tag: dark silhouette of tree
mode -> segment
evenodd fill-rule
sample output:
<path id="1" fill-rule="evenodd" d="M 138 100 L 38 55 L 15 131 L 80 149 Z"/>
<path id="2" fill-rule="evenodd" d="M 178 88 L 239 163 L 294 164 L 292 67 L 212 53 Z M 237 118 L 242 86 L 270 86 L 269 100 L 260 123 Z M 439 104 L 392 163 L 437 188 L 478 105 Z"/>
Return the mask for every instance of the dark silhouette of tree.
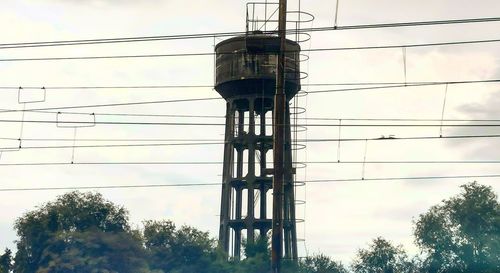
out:
<path id="1" fill-rule="evenodd" d="M 307 257 L 299 263 L 299 268 L 298 272 L 303 273 L 348 273 L 348 271 L 341 263 L 334 261 L 325 255 L 319 254 L 309 257 Z"/>
<path id="2" fill-rule="evenodd" d="M 406 253 L 403 250 L 401 246 L 395 246 L 390 242 L 380 237 L 374 239 L 372 244 L 366 249 L 360 249 L 357 254 L 352 264 L 352 270 L 356 273 L 406 273 L 415 272 L 414 266 L 408 258 Z"/>
<path id="3" fill-rule="evenodd" d="M 9 273 L 12 268 L 12 252 L 10 249 L 6 248 L 4 252 L 5 253 L 0 256 L 0 273 Z"/>
<path id="4" fill-rule="evenodd" d="M 269 240 L 269 236 L 258 236 L 254 242 L 250 242 L 245 240 L 243 242 L 243 247 L 244 259 L 236 263 L 236 267 L 235 272 L 240 273 L 264 273 L 271 272 L 271 253 Z M 284 272 L 288 271 L 283 270 Z"/>
<path id="5" fill-rule="evenodd" d="M 415 224 L 415 235 L 417 245 L 422 248 L 427 257 L 424 263 L 426 271 L 431 273 L 446 272 L 454 272 L 487 273 L 500 272 L 500 207 L 497 196 L 491 187 L 485 186 L 474 182 L 462 186 L 462 193 L 431 208 L 427 213 L 420 215 Z"/>
<path id="6" fill-rule="evenodd" d="M 212 264 L 217 257 L 215 247 L 216 241 L 210 238 L 208 232 L 203 232 L 191 227 L 186 226 L 176 229 L 175 224 L 170 221 L 146 221 L 144 224 L 144 241 L 146 248 L 149 253 L 151 268 L 161 270 L 166 273 L 174 272 L 187 273 L 210 272 Z"/>
<path id="7" fill-rule="evenodd" d="M 128 211 L 106 200 L 98 193 L 70 192 L 27 213 L 16 221 L 15 226 L 18 236 L 16 253 L 13 260 L 11 251 L 7 249 L 0 257 L 0 273 L 72 273 L 76 272 L 109 273 L 270 273 L 270 258 L 269 237 L 261 236 L 254 242 L 243 242 L 243 256 L 241 261 L 227 258 L 227 254 L 217 248 L 216 241 L 207 233 L 186 225 L 177 228 L 172 221 L 145 221 L 142 232 L 131 229 L 128 222 Z M 414 233 L 417 245 L 421 248 L 424 255 L 422 259 L 417 257 L 410 259 L 403 249 L 382 238 L 377 238 L 366 248 L 358 251 L 350 269 L 356 273 L 500 273 L 500 207 L 497 196 L 490 187 L 480 185 L 475 182 L 462 186 L 464 192 L 433 207 L 416 220 Z M 342 264 L 320 254 L 297 261 L 284 260 L 282 268 L 286 273 L 350 273 Z"/>
<path id="8" fill-rule="evenodd" d="M 150 272 L 148 268 L 144 249 L 141 244 L 140 238 L 136 238 L 129 233 L 119 232 L 86 231 L 82 232 L 59 233 L 50 240 L 49 245 L 43 252 L 41 265 L 36 273 L 46 273 L 55 272 L 59 273 L 82 272 L 116 272 L 141 273 Z"/>
<path id="9" fill-rule="evenodd" d="M 143 258 L 144 252 L 139 236 L 130 229 L 128 222 L 128 214 L 125 209 L 103 199 L 102 195 L 97 193 L 90 193 L 70 192 L 59 197 L 53 202 L 49 202 L 42 206 L 27 213 L 16 221 L 15 227 L 19 238 L 17 242 L 18 250 L 15 256 L 14 272 L 18 273 L 81 272 L 112 272 L 129 273 L 146 272 L 146 262 Z"/>

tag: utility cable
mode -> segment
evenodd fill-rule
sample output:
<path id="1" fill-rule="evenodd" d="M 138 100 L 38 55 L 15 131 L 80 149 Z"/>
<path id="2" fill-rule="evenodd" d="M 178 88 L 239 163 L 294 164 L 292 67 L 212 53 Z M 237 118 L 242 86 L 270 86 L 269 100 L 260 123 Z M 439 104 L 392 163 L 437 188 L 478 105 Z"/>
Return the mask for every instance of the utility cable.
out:
<path id="1" fill-rule="evenodd" d="M 224 162 L 210 161 L 150 161 L 121 161 L 115 162 L 111 161 L 105 162 L 80 162 L 77 161 L 73 162 L 32 162 L 10 163 L 4 163 L 0 164 L 0 167 L 25 166 L 53 166 L 76 165 L 222 165 Z M 330 165 L 353 164 L 402 164 L 466 164 L 500 164 L 500 160 L 422 160 L 418 161 L 396 160 L 391 161 L 315 161 L 292 162 L 294 164 L 300 165 L 307 164 L 326 164 Z"/>
<path id="2" fill-rule="evenodd" d="M 0 44 L 0 49 L 18 48 L 43 47 L 100 44 L 114 43 L 137 42 L 159 41 L 172 40 L 199 39 L 205 38 L 224 37 L 243 35 L 248 33 L 238 31 L 236 32 L 216 32 L 208 33 L 186 34 L 130 37 L 110 38 L 89 39 L 67 40 L 48 41 L 26 42 L 6 43 Z M 407 27 L 464 24 L 479 23 L 496 22 L 500 22 L 500 17 L 485 17 L 481 18 L 472 18 L 445 20 L 422 21 L 402 22 L 371 24 L 348 25 L 342 26 L 306 28 L 302 28 L 298 30 L 287 30 L 286 33 L 289 34 L 313 32 L 341 30 L 381 29 L 386 28 Z M 277 34 L 277 31 L 266 31 L 265 34 Z"/>
<path id="3" fill-rule="evenodd" d="M 368 139 L 369 141 L 414 140 L 437 139 L 457 139 L 480 138 L 499 138 L 500 134 L 494 134 L 492 135 L 455 135 L 439 137 L 437 136 L 426 136 L 406 137 L 384 136 L 376 138 L 369 138 Z M 163 142 L 170 141 L 195 142 L 212 142 L 221 141 L 221 139 L 149 139 L 145 138 L 139 139 L 116 139 L 108 138 L 110 139 L 86 138 L 75 139 L 78 141 L 90 141 L 94 142 L 101 141 L 117 142 L 126 141 L 144 141 L 142 142 L 155 141 Z M 308 138 L 306 139 L 298 139 L 297 142 L 335 142 L 339 141 L 343 142 L 356 141 L 366 141 L 367 138 L 316 138 L 318 139 Z M 23 138 L 22 141 L 73 141 L 73 139 L 53 138 Z M 0 138 L 4 140 L 20 140 L 17 138 Z"/>
<path id="4" fill-rule="evenodd" d="M 127 106 L 134 105 L 155 104 L 172 103 L 185 102 L 204 101 L 221 100 L 223 99 L 218 97 L 216 98 L 197 98 L 185 99 L 163 100 L 148 101 L 130 102 L 119 103 L 99 104 L 84 105 L 66 106 L 62 106 L 43 108 L 36 108 L 21 110 L 10 110 L 12 109 L 5 110 L 1 110 L 0 113 L 12 112 L 29 111 L 37 111 L 50 110 L 67 109 L 90 108 L 104 107 Z"/>
<path id="5" fill-rule="evenodd" d="M 22 148 L 23 150 L 28 149 L 63 149 L 86 148 L 104 148 L 127 147 L 150 147 L 173 146 L 193 146 L 216 145 L 223 145 L 225 142 L 188 142 L 186 143 L 156 143 L 134 144 L 113 144 L 91 145 L 72 145 L 50 146 L 23 146 Z M 0 150 L 13 149 L 8 147 L 1 147 Z"/>
<path id="6" fill-rule="evenodd" d="M 96 56 L 78 56 L 56 57 L 43 57 L 21 58 L 8 58 L 0 59 L 0 62 L 38 61 L 51 61 L 74 60 L 84 60 L 107 59 L 147 58 L 181 57 L 207 56 L 222 55 L 241 55 L 241 52 L 199 52 L 197 53 L 182 53 L 160 54 L 150 54 L 128 55 L 118 55 Z M 412 44 L 404 45 L 390 45 L 372 46 L 350 47 L 323 48 L 307 49 L 300 50 L 302 52 L 314 52 L 337 51 L 364 50 L 389 49 L 398 48 L 403 48 L 404 62 L 406 66 L 406 48 L 426 47 L 435 46 L 440 46 L 461 45 L 468 44 L 489 43 L 500 42 L 500 39 L 489 39 L 487 40 L 480 40 L 460 41 L 433 43 Z M 269 53 L 260 53 L 257 55 L 275 55 L 277 52 L 271 52 Z M 294 53 L 298 51 L 285 51 L 285 53 Z"/>
<path id="7" fill-rule="evenodd" d="M 109 121 L 63 121 L 65 122 L 54 120 L 24 120 L 0 119 L 0 123 L 29 123 L 52 124 L 58 124 L 87 125 L 135 125 L 158 126 L 225 126 L 225 123 L 215 123 L 193 122 L 151 122 Z M 487 123 L 479 124 L 400 124 L 396 123 L 392 124 L 382 124 L 384 123 L 371 124 L 367 123 L 363 124 L 320 124 L 318 123 L 314 124 L 308 123 L 307 127 L 500 127 L 500 124 Z M 306 127 L 304 124 L 298 124 L 299 127 Z M 266 124 L 270 128 L 273 124 Z"/>
<path id="8" fill-rule="evenodd" d="M 170 142 L 174 141 L 189 142 L 214 142 L 223 141 L 220 139 L 200 139 L 178 138 L 169 138 L 165 139 L 159 138 L 77 138 L 76 141 L 83 142 L 127 142 Z M 426 136 L 406 137 L 384 136 L 376 138 L 368 138 L 368 140 L 371 141 L 403 140 L 414 140 L 437 139 L 451 139 L 484 138 L 500 138 L 500 133 L 495 135 L 461 135 L 437 137 L 438 136 Z M 335 142 L 339 141 L 343 142 L 356 141 L 366 141 L 367 138 L 319 138 L 316 139 L 310 138 L 304 139 L 297 139 L 296 142 Z M 22 138 L 22 142 L 33 141 L 73 141 L 73 138 Z M 19 141 L 19 138 L 14 138 L 0 137 L 0 140 L 8 140 Z"/>
<path id="9" fill-rule="evenodd" d="M 221 186 L 221 183 L 188 183 L 184 184 L 178 183 L 180 184 L 149 184 L 119 185 L 97 186 L 84 186 L 62 187 L 44 187 L 22 188 L 0 188 L 0 192 L 10 192 L 33 191 L 64 190 L 81 190 L 104 189 L 125 189 L 150 188 L 173 187 L 191 187 L 214 186 Z M 361 179 L 357 178 L 345 179 L 326 179 L 302 181 L 296 181 L 296 183 L 319 184 L 341 182 L 361 182 L 374 181 L 417 180 L 430 180 L 453 179 L 489 178 L 495 178 L 500 177 L 500 174 L 486 174 L 484 175 L 465 175 L 443 176 L 422 176 L 400 177 L 389 177 L 369 178 Z"/>
<path id="10" fill-rule="evenodd" d="M 38 146 L 23 146 L 22 149 L 62 149 L 85 148 L 103 148 L 126 147 L 150 147 L 173 146 L 193 146 L 216 145 L 223 145 L 224 141 L 214 142 L 188 142 L 170 143 L 152 143 L 130 144 L 110 144 L 88 145 L 82 145 Z M 500 135 L 465 135 L 461 136 L 455 136 L 431 137 L 427 136 L 417 137 L 405 137 L 399 138 L 391 137 L 371 138 L 373 139 L 361 138 L 330 139 L 317 139 L 297 140 L 297 142 L 313 143 L 314 142 L 339 142 L 362 141 L 374 141 L 417 140 L 444 139 L 459 139 L 482 138 L 499 138 Z M 1 147 L 0 150 L 7 150 L 12 149 L 15 147 Z M 339 159 L 338 162 L 342 162 Z"/>
<path id="11" fill-rule="evenodd" d="M 44 86 L 48 91 L 73 90 L 104 89 L 107 91 L 111 91 L 121 89 L 183 89 L 190 88 L 188 89 L 201 88 L 209 88 L 214 89 L 214 85 L 205 85 L 199 84 L 201 85 L 108 85 L 86 86 Z M 406 83 L 403 82 L 340 82 L 336 83 L 301 83 L 301 86 L 349 86 L 372 85 L 402 85 Z M 433 85 L 456 84 L 481 83 L 498 82 L 500 79 L 489 79 L 487 80 L 452 81 L 429 81 L 407 82 L 406 84 L 413 85 Z M 18 91 L 19 86 L 0 86 L 0 89 Z M 23 89 L 42 89 L 42 87 L 34 86 L 22 86 Z"/>
<path id="12" fill-rule="evenodd" d="M 155 104 L 185 102 L 221 100 L 223 99 L 219 97 L 213 97 L 211 98 L 194 98 L 186 99 L 164 100 L 147 101 L 137 102 L 112 103 L 108 104 L 75 105 L 73 106 L 60 106 L 44 108 L 36 108 L 21 110 L 8 109 L 0 110 L 0 113 L 16 112 L 27 111 L 27 112 L 68 109 L 89 108 L 105 107 L 126 106 L 132 105 Z M 308 94 L 327 93 L 338 92 L 371 90 L 384 89 L 407 87 L 417 87 L 438 85 L 447 84 L 451 85 L 458 84 L 490 83 L 496 83 L 500 82 L 500 79 L 493 79 L 489 80 L 477 80 L 461 81 L 439 82 L 428 82 L 411 84 L 401 85 L 392 85 L 369 87 L 364 87 L 341 89 L 320 90 L 308 91 Z M 93 112 L 88 114 L 94 114 Z"/>

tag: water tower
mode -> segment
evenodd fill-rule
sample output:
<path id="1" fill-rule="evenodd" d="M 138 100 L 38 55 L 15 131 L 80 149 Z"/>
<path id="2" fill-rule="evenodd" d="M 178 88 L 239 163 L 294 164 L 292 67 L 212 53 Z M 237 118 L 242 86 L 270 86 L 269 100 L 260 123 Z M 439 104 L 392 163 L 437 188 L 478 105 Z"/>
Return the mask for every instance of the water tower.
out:
<path id="1" fill-rule="evenodd" d="M 225 144 L 224 149 L 219 238 L 219 244 L 228 254 L 236 259 L 240 258 L 243 238 L 252 243 L 260 236 L 268 234 L 272 227 L 272 164 L 273 134 L 272 130 L 273 98 L 276 88 L 277 53 L 281 50 L 279 36 L 253 31 L 241 36 L 228 39 L 217 44 L 215 48 L 216 58 L 216 68 L 215 89 L 226 101 Z M 285 175 L 283 215 L 284 219 L 284 258 L 297 259 L 297 239 L 295 207 L 290 119 L 290 110 L 287 103 L 285 130 Z M 285 90 L 288 101 L 294 97 L 300 89 L 299 44 L 287 39 L 285 54 Z"/>

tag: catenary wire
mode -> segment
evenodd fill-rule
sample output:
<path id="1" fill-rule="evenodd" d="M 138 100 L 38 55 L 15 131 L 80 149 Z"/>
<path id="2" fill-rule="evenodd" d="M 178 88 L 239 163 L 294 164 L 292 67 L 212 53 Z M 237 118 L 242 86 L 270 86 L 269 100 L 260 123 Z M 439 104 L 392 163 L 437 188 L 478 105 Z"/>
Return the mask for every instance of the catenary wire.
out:
<path id="1" fill-rule="evenodd" d="M 73 90 L 104 89 L 108 91 L 112 91 L 118 89 L 173 89 L 196 88 L 207 88 L 214 89 L 214 85 L 205 85 L 199 84 L 201 85 L 119 85 L 83 86 L 0 86 L 0 89 L 13 90 L 17 90 L 21 87 L 24 89 L 39 89 L 44 88 L 48 91 L 65 90 Z M 339 82 L 337 83 L 301 83 L 301 86 L 343 86 L 372 85 L 404 85 L 404 82 Z M 477 80 L 455 81 L 428 81 L 406 82 L 407 85 L 413 85 L 417 86 L 424 85 L 433 85 L 456 84 L 481 83 L 498 82 L 500 79 L 489 79 L 485 80 Z"/>
<path id="2" fill-rule="evenodd" d="M 222 165 L 224 162 L 210 161 L 202 161 L 198 162 L 194 161 L 124 161 L 115 162 L 111 161 L 105 162 L 32 162 L 10 163 L 4 163 L 0 164 L 0 167 L 25 166 L 54 166 L 77 165 Z M 293 164 L 301 165 L 304 164 L 329 164 L 333 165 L 352 164 L 364 164 L 362 163 L 371 164 L 500 164 L 500 160 L 422 160 L 418 161 L 400 160 L 394 160 L 390 161 L 318 161 L 309 161 L 293 162 Z"/>
<path id="3" fill-rule="evenodd" d="M 0 44 L 0 49 L 16 48 L 39 47 L 59 46 L 78 45 L 100 44 L 109 43 L 140 42 L 152 41 L 169 40 L 194 39 L 221 37 L 227 37 L 247 34 L 238 30 L 237 32 L 216 32 L 208 33 L 186 34 L 170 35 L 148 36 L 127 37 L 115 38 L 86 39 L 72 40 L 45 41 L 29 42 L 6 43 Z M 427 26 L 479 23 L 494 22 L 500 21 L 500 17 L 485 17 L 481 18 L 470 18 L 446 20 L 419 21 L 407 22 L 401 22 L 374 24 L 364 24 L 326 27 L 304 28 L 298 30 L 287 30 L 287 33 L 293 34 L 297 32 L 301 33 L 310 32 L 341 30 L 381 29 L 386 28 L 404 27 Z M 279 32 L 275 31 L 268 31 L 262 33 L 271 34 L 275 34 Z"/>
<path id="4" fill-rule="evenodd" d="M 424 136 L 406 137 L 384 136 L 376 138 L 317 138 L 297 139 L 297 142 L 333 142 L 368 141 L 392 141 L 417 140 L 458 139 L 481 138 L 500 138 L 500 134 L 492 134 L 488 135 L 462 135 L 440 136 Z M 163 142 L 175 141 L 190 142 L 214 142 L 221 141 L 221 139 L 185 139 L 173 138 L 169 139 L 137 138 L 139 139 L 131 138 L 123 138 L 119 139 L 115 138 L 79 138 L 75 139 L 71 138 L 16 138 L 0 137 L 1 140 L 26 141 L 77 141 L 98 142 L 102 141 L 113 142 L 121 142 L 128 141 L 133 142 L 137 141 L 146 142 L 154 141 Z"/>
<path id="5" fill-rule="evenodd" d="M 68 121 L 46 120 L 26 120 L 4 119 L 0 119 L 0 123 L 29 123 L 52 124 L 60 124 L 60 127 L 73 127 L 87 125 L 134 125 L 157 126 L 225 126 L 224 123 L 193 122 L 142 122 L 120 121 Z M 381 123 L 373 124 L 367 123 L 361 124 L 332 124 L 308 123 L 307 125 L 303 124 L 297 124 L 297 126 L 306 127 L 500 127 L 500 124 L 489 123 L 475 124 L 466 123 L 464 124 L 405 124 L 400 123 L 386 124 Z M 270 128 L 273 124 L 266 124 Z M 65 124 L 70 126 L 62 126 Z"/>
<path id="6" fill-rule="evenodd" d="M 90 108 L 105 107 L 126 106 L 133 105 L 154 104 L 201 101 L 222 100 L 220 97 L 210 97 L 208 98 L 192 98 L 186 99 L 164 100 L 147 101 L 118 103 L 100 104 L 83 105 L 63 106 L 59 106 L 44 108 L 20 109 L 8 109 L 0 110 L 0 113 L 19 112 L 25 111 L 30 112 L 67 109 Z M 343 89 L 319 90 L 308 91 L 308 94 L 325 93 L 330 93 L 352 91 L 361 91 L 383 89 L 396 88 L 419 87 L 448 84 L 450 85 L 459 84 L 490 83 L 495 83 L 500 82 L 500 79 L 490 79 L 488 80 L 475 80 L 461 81 L 439 82 L 429 82 L 401 85 L 390 85 L 370 87 L 362 87 Z M 87 114 L 93 114 L 92 112 Z"/>
<path id="7" fill-rule="evenodd" d="M 192 146 L 215 145 L 222 145 L 226 143 L 222 141 L 216 142 L 195 142 L 185 141 L 187 142 L 171 143 L 152 143 L 130 144 L 111 144 L 89 145 L 63 145 L 57 146 L 53 145 L 49 146 L 33 146 L 11 147 L 0 147 L 0 150 L 7 150 L 15 148 L 26 149 L 62 149 L 85 148 L 103 148 L 126 147 L 150 147 L 173 146 Z M 500 135 L 464 135 L 462 136 L 423 137 L 411 137 L 397 138 L 393 137 L 367 138 L 355 138 L 333 139 L 315 139 L 297 140 L 297 142 L 304 142 L 308 143 L 319 142 L 338 142 L 361 141 L 387 141 L 402 140 L 447 139 L 459 139 L 482 138 L 498 138 Z M 10 140 L 18 140 L 20 139 L 8 138 Z"/>
<path id="8" fill-rule="evenodd" d="M 239 55 L 243 53 L 239 52 L 198 52 L 196 53 L 181 53 L 159 54 L 149 54 L 127 55 L 88 56 L 78 56 L 56 57 L 43 57 L 21 58 L 8 58 L 0 59 L 0 62 L 36 61 L 51 61 L 74 60 L 85 60 L 108 59 L 146 58 L 184 57 L 206 56 L 223 55 Z M 440 46 L 463 45 L 468 44 L 491 43 L 500 42 L 500 39 L 489 39 L 487 40 L 479 40 L 459 41 L 432 43 L 411 44 L 399 45 L 364 46 L 358 47 L 346 47 L 324 48 L 303 49 L 301 52 L 314 52 L 337 51 L 366 50 L 384 49 L 403 48 L 429 47 L 434 46 Z M 257 55 L 273 55 L 277 53 L 272 52 L 270 53 L 260 53 Z M 285 53 L 295 53 L 298 51 L 285 51 Z"/>
<path id="9" fill-rule="evenodd" d="M 104 189 L 125 189 L 150 188 L 173 187 L 190 187 L 213 186 L 221 186 L 221 183 L 189 183 L 183 184 L 179 183 L 177 184 L 150 184 L 120 185 L 96 186 L 84 186 L 62 187 L 44 187 L 22 188 L 0 188 L 0 192 L 40 191 L 55 190 L 81 190 Z M 297 183 L 316 184 L 342 182 L 358 182 L 381 181 L 408 180 L 430 180 L 453 179 L 487 178 L 495 178 L 500 177 L 500 174 L 485 174 L 483 175 L 470 175 L 436 176 L 422 176 L 400 177 L 388 177 L 368 178 L 362 179 L 358 178 L 344 179 L 324 179 L 318 180 L 296 181 Z"/>
<path id="10" fill-rule="evenodd" d="M 170 103 L 187 102 L 204 101 L 223 100 L 219 97 L 212 97 L 210 98 L 196 98 L 184 99 L 162 100 L 147 101 L 131 102 L 116 103 L 100 104 L 82 105 L 66 106 L 62 106 L 42 108 L 38 108 L 18 110 L 10 109 L 4 110 L 0 110 L 0 113 L 17 112 L 43 111 L 46 110 L 70 109 L 87 108 L 109 107 L 122 106 L 140 105 L 149 104 L 157 104 Z"/>
<path id="11" fill-rule="evenodd" d="M 111 85 L 107 86 L 0 86 L 1 89 L 18 91 L 20 87 L 23 89 L 41 89 L 43 88 L 47 91 L 74 90 L 83 89 L 81 90 L 96 89 L 103 89 L 111 91 L 121 89 L 169 89 L 200 88 L 209 88 L 214 89 L 214 85 L 118 85 L 116 86 Z M 484 80 L 474 80 L 452 81 L 430 81 L 406 82 L 406 86 L 410 87 L 415 86 L 442 85 L 449 84 L 447 85 L 462 84 L 487 83 L 493 83 L 500 82 L 500 79 L 488 79 Z M 349 86 L 364 85 L 384 85 L 381 87 L 388 87 L 396 85 L 399 87 L 404 86 L 405 82 L 348 82 L 344 83 L 304 83 L 300 86 L 341 86 L 345 85 Z M 344 89 L 338 89 L 342 91 Z"/>

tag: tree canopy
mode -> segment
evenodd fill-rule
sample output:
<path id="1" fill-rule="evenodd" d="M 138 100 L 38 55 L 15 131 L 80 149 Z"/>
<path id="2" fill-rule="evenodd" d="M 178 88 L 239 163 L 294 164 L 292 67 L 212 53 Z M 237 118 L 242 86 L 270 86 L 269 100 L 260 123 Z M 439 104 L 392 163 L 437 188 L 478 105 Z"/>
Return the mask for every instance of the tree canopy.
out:
<path id="1" fill-rule="evenodd" d="M 127 210 L 106 200 L 98 193 L 70 192 L 23 215 L 15 222 L 18 238 L 15 256 L 8 248 L 0 258 L 0 273 L 63 273 L 78 272 L 101 273 L 263 273 L 270 272 L 270 255 L 269 240 L 267 236 L 258 237 L 255 242 L 243 242 L 243 259 L 239 261 L 231 259 L 217 247 L 216 241 L 207 233 L 186 225 L 178 227 L 170 220 L 144 221 L 142 230 L 134 230 L 130 226 Z M 432 207 L 415 221 L 414 237 L 417 245 L 422 250 L 421 256 L 409 257 L 402 248 L 381 237 L 375 238 L 367 248 L 358 250 L 350 268 L 321 254 L 306 257 L 296 262 L 284 261 L 283 271 L 289 273 L 479 273 L 500 273 L 500 207 L 497 196 L 491 188 L 474 182 L 462 186 L 462 193 Z"/>
<path id="2" fill-rule="evenodd" d="M 150 263 L 153 269 L 161 270 L 165 273 L 174 272 L 181 272 L 185 273 L 192 272 L 208 272 L 211 265 L 216 256 L 215 253 L 216 240 L 210 239 L 209 234 L 185 225 L 177 229 L 172 221 L 146 221 L 144 224 L 144 242 L 150 258 Z"/>
<path id="3" fill-rule="evenodd" d="M 12 267 L 12 251 L 9 249 L 5 249 L 4 254 L 0 255 L 0 273 L 9 273 Z"/>
<path id="4" fill-rule="evenodd" d="M 143 250 L 138 235 L 131 231 L 128 222 L 128 212 L 122 207 L 117 206 L 106 200 L 99 193 L 88 193 L 72 192 L 63 195 L 55 200 L 27 213 L 16 221 L 15 226 L 18 235 L 17 250 L 15 257 L 14 271 L 22 273 L 77 272 L 143 272 L 144 264 L 139 257 L 143 256 Z"/>
<path id="5" fill-rule="evenodd" d="M 425 265 L 428 272 L 463 272 L 486 273 L 500 272 L 500 205 L 497 197 L 492 188 L 475 182 L 462 186 L 462 193 L 431 208 L 427 213 L 420 215 L 415 224 L 415 236 L 417 245 L 421 247 L 427 256 Z"/>
<path id="6" fill-rule="evenodd" d="M 408 258 L 401 246 L 395 246 L 384 238 L 379 237 L 374 239 L 371 245 L 369 245 L 368 249 L 360 249 L 357 254 L 353 263 L 352 268 L 355 273 L 398 273 L 413 272 L 412 262 Z"/>

